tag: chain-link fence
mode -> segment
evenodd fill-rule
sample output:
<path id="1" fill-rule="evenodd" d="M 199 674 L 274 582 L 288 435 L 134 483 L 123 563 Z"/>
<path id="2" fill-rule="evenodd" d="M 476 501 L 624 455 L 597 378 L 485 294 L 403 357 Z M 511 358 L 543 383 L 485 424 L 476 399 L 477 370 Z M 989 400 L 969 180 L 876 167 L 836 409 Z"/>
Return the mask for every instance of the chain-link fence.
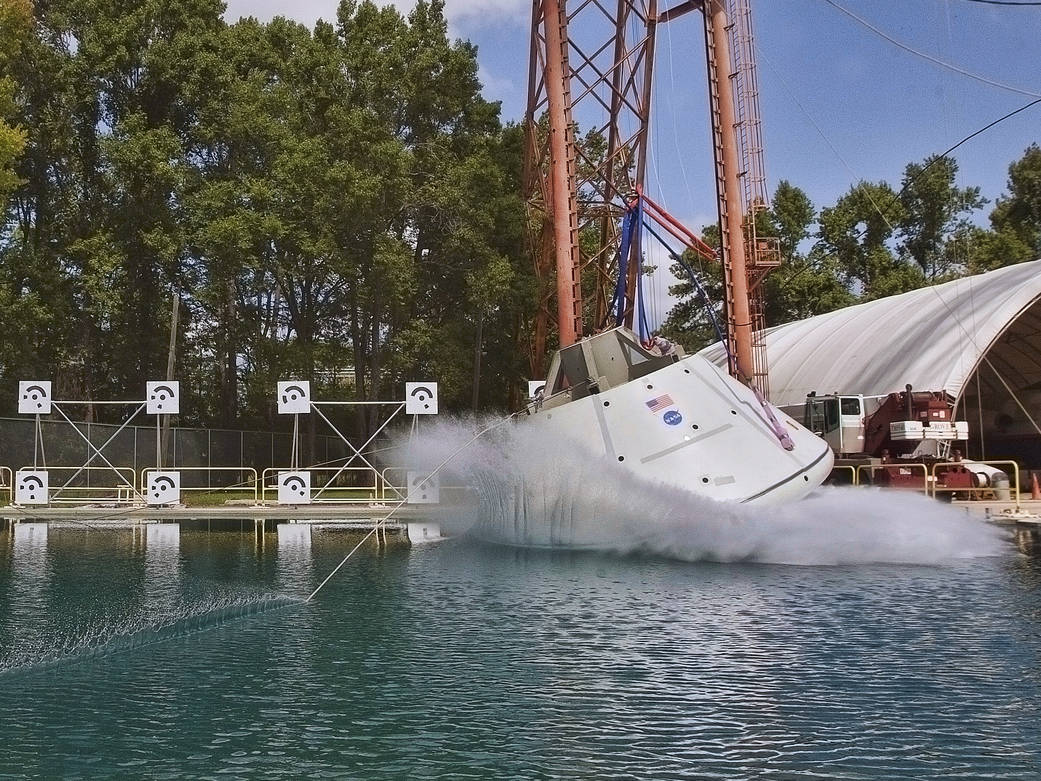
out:
<path id="1" fill-rule="evenodd" d="M 8 466 L 14 471 L 27 467 L 80 467 L 89 461 L 91 467 L 108 467 L 88 445 L 88 440 L 114 468 L 132 469 L 136 475 L 145 467 L 155 467 L 157 459 L 157 431 L 155 427 L 119 425 L 81 422 L 73 424 L 60 420 L 40 420 L 43 448 L 38 447 L 34 418 L 0 418 L 0 466 Z M 251 467 L 261 474 L 265 468 L 290 466 L 293 436 L 288 433 L 171 427 L 163 459 L 163 468 L 206 467 Z M 338 436 L 316 435 L 313 456 L 305 466 L 335 462 L 348 456 L 351 450 Z M 181 478 L 183 487 L 208 487 L 212 478 L 208 471 L 184 472 Z M 106 480 L 97 470 L 86 470 L 77 476 L 74 485 Z"/>

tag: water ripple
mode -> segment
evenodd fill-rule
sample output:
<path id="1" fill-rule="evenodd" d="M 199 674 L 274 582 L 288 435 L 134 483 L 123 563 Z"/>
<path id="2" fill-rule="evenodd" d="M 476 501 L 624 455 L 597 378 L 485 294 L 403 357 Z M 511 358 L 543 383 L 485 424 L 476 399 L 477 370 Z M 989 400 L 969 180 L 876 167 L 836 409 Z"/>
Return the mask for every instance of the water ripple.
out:
<path id="1" fill-rule="evenodd" d="M 316 601 L 290 610 L 260 611 L 102 656 L 88 655 L 41 667 L 22 667 L 0 677 L 6 739 L 0 754 L 0 775 L 82 778 L 119 775 L 156 777 L 519 778 L 675 779 L 680 778 L 1031 778 L 1041 774 L 1035 729 L 1041 715 L 1041 568 L 1037 560 L 1006 554 L 933 566 L 886 565 L 811 566 L 687 563 L 651 557 L 529 552 L 452 542 L 413 550 L 366 554 L 344 569 Z M 343 556 L 342 546 L 324 541 L 290 574 L 275 554 L 254 548 L 248 535 L 182 552 L 176 570 L 150 575 L 138 551 L 65 539 L 49 546 L 39 572 L 26 571 L 17 557 L 0 549 L 1 665 L 61 636 L 62 627 L 95 626 L 97 637 L 163 616 L 193 614 L 207 592 L 254 597 L 302 575 L 316 583 Z M 124 588 L 99 587 L 99 573 L 110 573 Z M 251 551 L 252 564 L 231 556 L 231 549 Z M 57 562 L 77 559 L 73 570 L 59 573 Z"/>

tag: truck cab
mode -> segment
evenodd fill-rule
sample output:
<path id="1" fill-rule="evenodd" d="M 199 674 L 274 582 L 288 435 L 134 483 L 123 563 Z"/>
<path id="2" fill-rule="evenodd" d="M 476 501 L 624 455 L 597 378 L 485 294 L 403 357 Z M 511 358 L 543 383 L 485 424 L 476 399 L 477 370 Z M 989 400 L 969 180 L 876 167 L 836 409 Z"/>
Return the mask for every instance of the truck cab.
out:
<path id="1" fill-rule="evenodd" d="M 804 426 L 824 439 L 836 454 L 862 453 L 864 448 L 865 407 L 863 395 L 846 395 L 832 394 L 819 396 L 812 394 L 807 397 L 804 409 Z"/>

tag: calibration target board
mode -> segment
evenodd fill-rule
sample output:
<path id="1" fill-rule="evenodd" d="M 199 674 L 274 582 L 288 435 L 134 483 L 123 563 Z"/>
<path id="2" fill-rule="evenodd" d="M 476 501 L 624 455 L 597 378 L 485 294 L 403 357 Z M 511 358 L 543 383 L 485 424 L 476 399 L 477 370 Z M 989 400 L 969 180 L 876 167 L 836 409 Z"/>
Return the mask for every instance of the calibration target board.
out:
<path id="1" fill-rule="evenodd" d="M 408 485 L 407 504 L 434 504 L 439 503 L 439 491 L 440 485 L 439 478 L 436 474 L 428 478 L 429 472 L 411 471 L 407 473 Z"/>
<path id="2" fill-rule="evenodd" d="M 48 493 L 49 487 L 48 474 L 47 470 L 19 470 L 15 476 L 15 495 L 14 500 L 16 504 L 25 505 L 48 505 Z"/>
<path id="3" fill-rule="evenodd" d="M 176 504 L 180 502 L 180 471 L 157 471 L 148 473 L 146 488 L 146 501 L 148 505 L 157 505 Z"/>
<path id="4" fill-rule="evenodd" d="M 311 503 L 310 491 L 311 485 L 310 480 L 311 476 L 309 471 L 283 471 L 278 473 L 278 503 L 294 505 Z"/>
<path id="5" fill-rule="evenodd" d="M 406 396 L 405 403 L 405 413 L 411 415 L 438 415 L 438 384 L 434 382 L 407 382 L 405 389 Z"/>
<path id="6" fill-rule="evenodd" d="M 18 414 L 51 414 L 51 381 L 20 381 L 18 392 Z"/>
<path id="7" fill-rule="evenodd" d="M 277 410 L 279 414 L 306 414 L 310 412 L 310 381 L 301 381 L 291 380 L 289 381 L 278 381 L 277 386 Z"/>
<path id="8" fill-rule="evenodd" d="M 147 381 L 146 386 L 146 414 L 152 415 L 167 414 L 179 414 L 179 381 Z"/>

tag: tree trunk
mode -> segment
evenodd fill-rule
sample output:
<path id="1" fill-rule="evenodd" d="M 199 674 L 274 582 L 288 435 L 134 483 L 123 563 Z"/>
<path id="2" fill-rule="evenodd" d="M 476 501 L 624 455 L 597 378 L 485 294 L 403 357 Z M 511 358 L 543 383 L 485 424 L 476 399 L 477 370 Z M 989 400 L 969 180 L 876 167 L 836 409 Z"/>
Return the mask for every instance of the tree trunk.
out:
<path id="1" fill-rule="evenodd" d="M 234 277 L 229 277 L 225 286 L 225 318 L 224 337 L 225 343 L 224 370 L 221 417 L 223 425 L 230 428 L 236 424 L 238 409 L 238 374 L 236 332 L 237 310 L 237 291 Z"/>
<path id="2" fill-rule="evenodd" d="M 356 397 L 360 400 L 366 400 L 366 371 L 364 349 L 364 338 L 359 320 L 357 296 L 352 295 L 350 304 L 351 308 L 350 321 L 351 337 L 354 360 L 355 385 Z M 364 407 L 359 407 L 355 417 L 356 435 L 362 438 L 365 428 L 365 414 L 361 411 Z"/>
<path id="3" fill-rule="evenodd" d="M 178 295 L 175 291 L 173 298 L 171 312 L 169 342 L 166 371 L 166 381 L 173 381 L 174 377 L 180 300 Z M 162 422 L 160 451 L 164 460 L 170 457 L 167 451 L 169 442 L 171 415 L 164 415 Z M 161 463 L 156 467 L 162 467 Z"/>
<path id="4" fill-rule="evenodd" d="M 374 293 L 373 297 L 370 330 L 371 337 L 370 350 L 370 386 L 373 400 L 377 399 L 381 391 L 380 372 L 380 339 L 379 296 Z M 379 413 L 379 408 L 375 406 L 366 407 L 369 412 L 367 416 L 365 434 L 366 440 L 377 425 L 377 417 Z"/>
<path id="5" fill-rule="evenodd" d="M 477 315 L 473 373 L 472 402 L 473 414 L 476 419 L 479 403 L 481 363 L 481 358 L 483 343 L 483 331 L 484 311 L 479 311 Z"/>

